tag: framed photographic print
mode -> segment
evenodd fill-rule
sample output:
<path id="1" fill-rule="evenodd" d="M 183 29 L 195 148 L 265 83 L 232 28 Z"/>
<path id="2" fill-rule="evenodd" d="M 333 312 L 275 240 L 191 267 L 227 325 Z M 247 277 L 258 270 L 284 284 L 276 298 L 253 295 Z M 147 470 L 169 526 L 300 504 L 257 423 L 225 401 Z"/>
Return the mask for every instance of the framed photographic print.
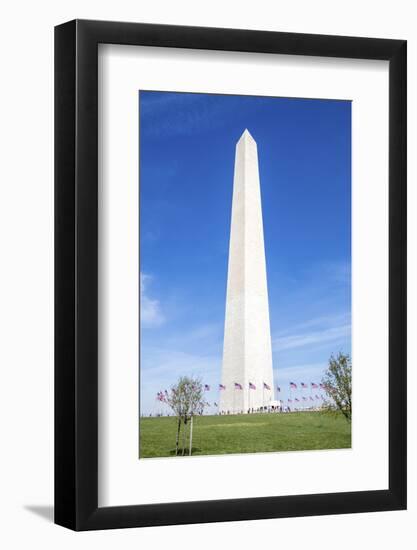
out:
<path id="1" fill-rule="evenodd" d="M 55 391 L 55 523 L 77 530 L 130 527 L 405 509 L 406 505 L 406 41 L 78 20 L 59 25 L 55 31 L 55 256 L 56 260 Z"/>

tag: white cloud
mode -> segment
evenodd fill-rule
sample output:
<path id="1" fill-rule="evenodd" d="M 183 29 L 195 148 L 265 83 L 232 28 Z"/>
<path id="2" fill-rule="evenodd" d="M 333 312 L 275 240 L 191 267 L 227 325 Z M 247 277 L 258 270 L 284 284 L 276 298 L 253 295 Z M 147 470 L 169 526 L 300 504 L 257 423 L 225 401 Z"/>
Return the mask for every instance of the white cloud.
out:
<path id="1" fill-rule="evenodd" d="M 161 306 L 159 300 L 150 298 L 147 293 L 148 282 L 152 279 L 150 275 L 140 272 L 140 293 L 141 301 L 140 305 L 141 323 L 142 327 L 147 328 L 159 326 L 165 322 L 165 318 L 161 310 Z"/>
<path id="2" fill-rule="evenodd" d="M 179 376 L 205 376 L 219 372 L 221 361 L 218 356 L 201 355 L 179 351 L 174 349 L 169 349 L 147 348 L 143 356 L 143 360 L 141 364 L 141 368 L 146 375 L 151 373 L 153 377 L 163 378 L 166 383 L 174 383 Z"/>
<path id="3" fill-rule="evenodd" d="M 171 333 L 164 338 L 164 346 L 179 350 L 188 353 L 200 353 L 203 349 L 205 354 L 221 352 L 223 343 L 223 325 L 219 323 L 206 323 L 192 327 L 188 330 L 177 330 Z"/>
<path id="4" fill-rule="evenodd" d="M 280 337 L 296 333 L 300 333 L 307 329 L 313 329 L 317 331 L 327 328 L 344 325 L 350 325 L 351 317 L 350 313 L 338 313 L 340 314 L 317 316 L 319 317 L 312 318 L 296 324 L 292 326 L 288 329 L 284 331 L 280 331 Z"/>
<path id="5" fill-rule="evenodd" d="M 303 347 L 308 345 L 311 346 L 319 345 L 325 343 L 339 341 L 349 337 L 351 328 L 350 323 L 347 323 L 337 326 L 324 327 L 321 329 L 313 331 L 298 331 L 294 333 L 286 334 L 276 338 L 273 341 L 273 348 L 275 351 L 279 351 Z M 306 327 L 315 325 L 314 321 L 305 324 Z"/>

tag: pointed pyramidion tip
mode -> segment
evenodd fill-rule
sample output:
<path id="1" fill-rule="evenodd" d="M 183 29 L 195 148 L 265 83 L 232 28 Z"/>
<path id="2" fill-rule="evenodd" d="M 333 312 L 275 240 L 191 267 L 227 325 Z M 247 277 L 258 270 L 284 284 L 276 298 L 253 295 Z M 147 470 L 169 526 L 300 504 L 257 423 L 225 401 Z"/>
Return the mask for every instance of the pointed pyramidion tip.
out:
<path id="1" fill-rule="evenodd" d="M 242 140 L 247 140 L 255 142 L 254 138 L 253 137 L 250 133 L 248 129 L 246 128 L 242 134 L 238 142 L 239 142 Z"/>

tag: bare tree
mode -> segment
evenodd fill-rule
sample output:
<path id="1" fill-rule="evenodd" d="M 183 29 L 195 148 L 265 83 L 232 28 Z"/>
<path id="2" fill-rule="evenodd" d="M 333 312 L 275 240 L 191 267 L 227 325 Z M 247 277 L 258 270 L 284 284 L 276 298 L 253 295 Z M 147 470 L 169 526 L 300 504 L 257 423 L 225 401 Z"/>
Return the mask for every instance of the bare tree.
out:
<path id="1" fill-rule="evenodd" d="M 329 364 L 322 380 L 322 384 L 329 399 L 327 403 L 328 408 L 336 407 L 345 417 L 349 421 L 351 421 L 352 411 L 352 368 L 350 356 L 339 352 L 338 357 L 331 356 L 329 360 Z"/>
<path id="2" fill-rule="evenodd" d="M 171 387 L 170 391 L 160 392 L 156 396 L 162 396 L 164 401 L 169 405 L 177 417 L 177 425 L 175 455 L 178 455 L 179 449 L 179 443 L 181 428 L 182 424 L 183 426 L 182 456 L 185 454 L 186 442 L 186 427 L 191 419 L 190 436 L 190 440 L 189 455 L 192 451 L 192 428 L 193 418 L 196 413 L 204 408 L 205 404 L 203 397 L 203 385 L 200 379 L 196 379 L 184 376 L 179 378 L 178 383 Z"/>

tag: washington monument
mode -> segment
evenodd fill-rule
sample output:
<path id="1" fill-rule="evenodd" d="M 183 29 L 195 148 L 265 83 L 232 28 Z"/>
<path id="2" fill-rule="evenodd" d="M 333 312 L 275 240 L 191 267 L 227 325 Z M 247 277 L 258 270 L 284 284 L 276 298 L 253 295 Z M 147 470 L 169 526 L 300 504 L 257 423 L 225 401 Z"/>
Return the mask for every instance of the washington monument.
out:
<path id="1" fill-rule="evenodd" d="M 222 373 L 219 409 L 221 413 L 245 413 L 268 405 L 274 398 L 274 389 L 266 267 L 260 186 L 258 164 L 257 145 L 247 128 L 236 145 L 230 237 Z"/>

